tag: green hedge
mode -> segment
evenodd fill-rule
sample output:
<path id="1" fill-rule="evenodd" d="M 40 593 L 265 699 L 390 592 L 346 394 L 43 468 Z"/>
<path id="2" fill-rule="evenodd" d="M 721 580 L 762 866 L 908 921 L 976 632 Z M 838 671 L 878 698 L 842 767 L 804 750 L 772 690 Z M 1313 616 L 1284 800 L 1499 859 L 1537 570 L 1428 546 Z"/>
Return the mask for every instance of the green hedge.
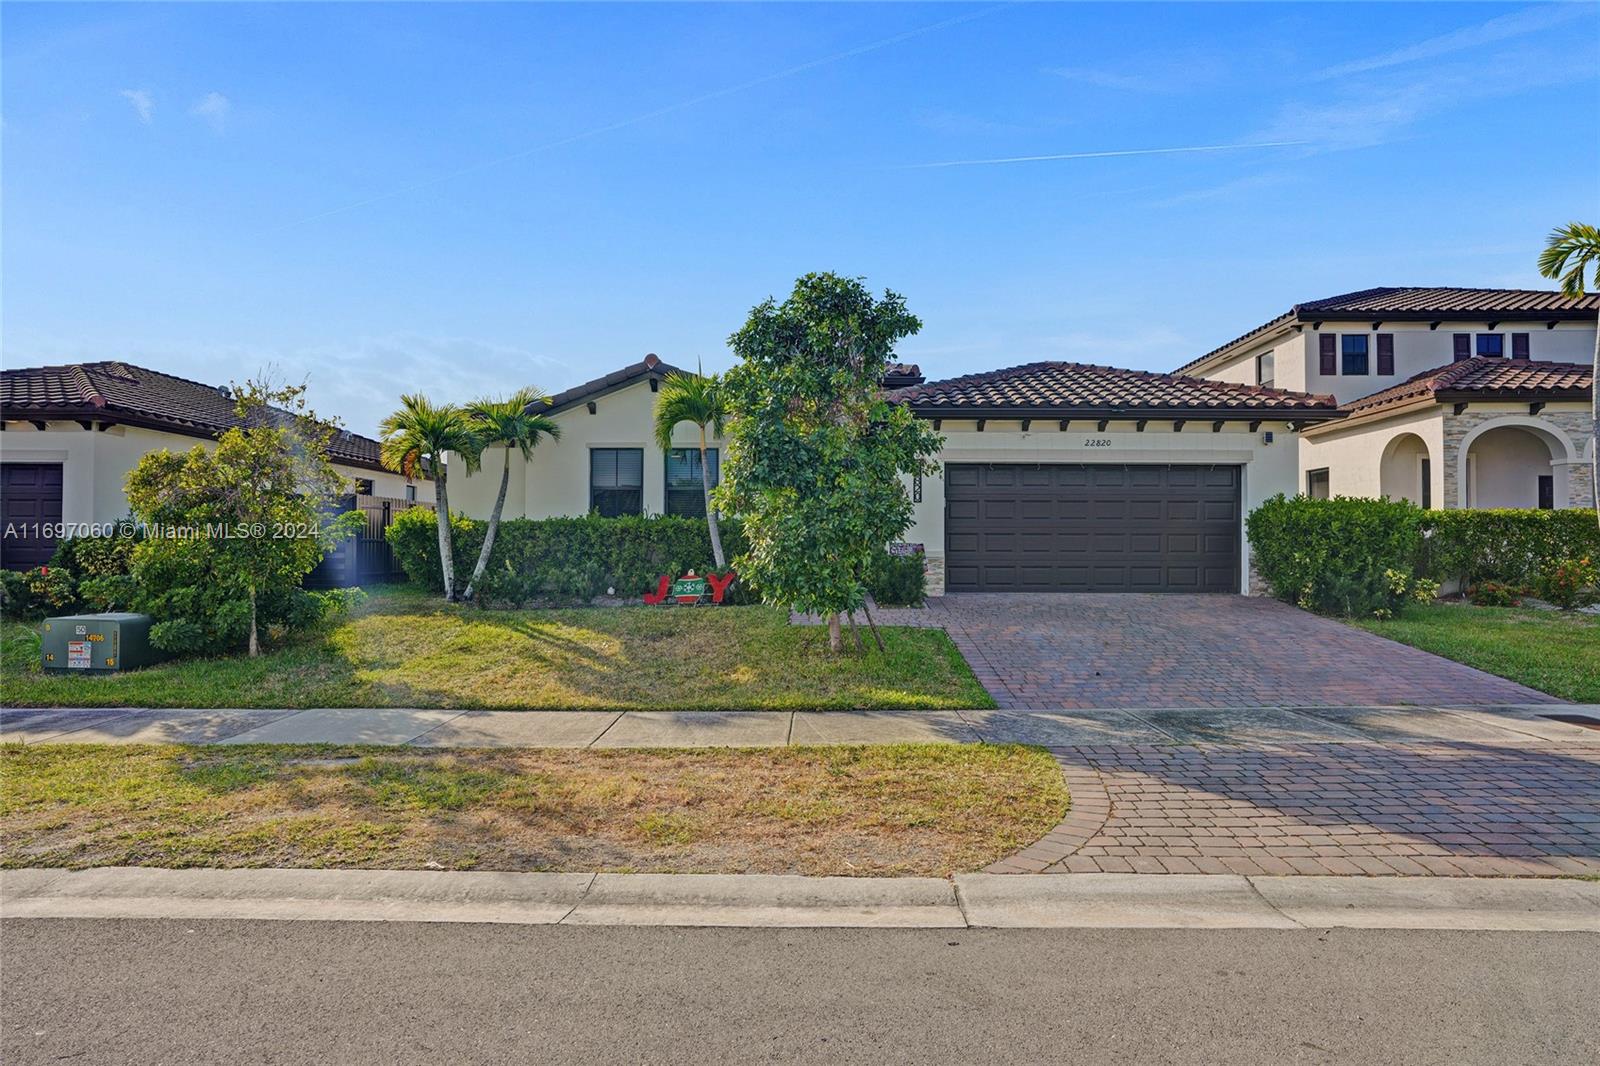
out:
<path id="1" fill-rule="evenodd" d="M 485 578 L 483 593 L 488 600 L 522 603 L 542 597 L 588 600 L 614 589 L 617 596 L 636 597 L 654 589 L 659 576 L 714 568 L 706 520 L 686 517 L 600 517 L 502 520 Z M 400 514 L 385 534 L 396 558 L 413 582 L 436 591 L 442 590 L 436 521 L 433 512 L 418 508 Z M 452 515 L 453 547 L 458 586 L 464 587 L 480 551 L 488 522 Z M 721 530 L 724 547 L 730 557 L 746 548 L 737 523 L 724 519 Z"/>
<path id="2" fill-rule="evenodd" d="M 1279 496 L 1272 497 L 1246 519 L 1254 566 L 1277 597 L 1321 613 L 1360 616 L 1391 613 L 1415 589 L 1414 576 L 1422 540 L 1423 510 L 1407 502 L 1341 497 L 1327 499 Z"/>
<path id="3" fill-rule="evenodd" d="M 1439 580 L 1457 580 L 1468 586 L 1486 581 L 1522 587 L 1535 584 L 1542 573 L 1562 562 L 1584 558 L 1600 559 L 1600 528 L 1593 511 L 1586 509 L 1554 510 L 1450 510 L 1425 512 L 1419 571 Z"/>

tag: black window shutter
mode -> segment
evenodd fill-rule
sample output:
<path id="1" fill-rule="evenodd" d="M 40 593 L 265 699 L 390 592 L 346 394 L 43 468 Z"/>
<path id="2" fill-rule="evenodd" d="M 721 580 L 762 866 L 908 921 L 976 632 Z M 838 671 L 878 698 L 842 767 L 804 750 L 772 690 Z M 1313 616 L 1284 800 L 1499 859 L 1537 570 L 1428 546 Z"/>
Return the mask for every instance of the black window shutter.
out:
<path id="1" fill-rule="evenodd" d="M 1471 335 L 1464 333 L 1453 334 L 1453 361 L 1461 361 L 1471 357 Z"/>
<path id="2" fill-rule="evenodd" d="M 1530 335 L 1526 333 L 1513 333 L 1511 337 L 1512 343 L 1512 358 L 1522 360 L 1530 358 L 1529 354 L 1530 348 Z"/>
<path id="3" fill-rule="evenodd" d="M 1394 375 L 1394 363 L 1393 334 L 1381 333 L 1377 335 L 1376 351 L 1377 365 L 1377 375 Z"/>
<path id="4" fill-rule="evenodd" d="M 1319 334 L 1319 347 L 1320 365 L 1319 370 L 1322 375 L 1333 376 L 1337 374 L 1337 363 L 1336 336 L 1332 334 Z"/>

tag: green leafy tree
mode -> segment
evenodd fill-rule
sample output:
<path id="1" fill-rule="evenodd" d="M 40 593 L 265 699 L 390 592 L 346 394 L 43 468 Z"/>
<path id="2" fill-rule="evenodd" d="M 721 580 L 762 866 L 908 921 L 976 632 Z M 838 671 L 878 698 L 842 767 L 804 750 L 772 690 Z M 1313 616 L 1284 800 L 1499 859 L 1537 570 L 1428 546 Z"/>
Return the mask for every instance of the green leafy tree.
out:
<path id="1" fill-rule="evenodd" d="M 713 501 L 707 447 L 708 431 L 719 438 L 724 433 L 727 414 L 724 402 L 722 384 L 718 376 L 675 372 L 668 375 L 661 384 L 655 410 L 655 431 L 658 444 L 666 452 L 672 447 L 672 434 L 678 424 L 689 421 L 699 429 L 699 453 L 708 527 L 715 565 L 720 570 L 727 566 L 720 535 L 718 512 Z"/>
<path id="2" fill-rule="evenodd" d="M 471 600 L 488 564 L 499 529 L 509 484 L 511 450 L 517 449 L 526 461 L 532 461 L 534 448 L 544 438 L 560 439 L 560 426 L 542 411 L 552 402 L 539 388 L 527 387 L 504 399 L 481 399 L 468 405 L 467 412 L 481 450 L 499 446 L 504 449 L 504 460 L 498 491 L 478 558 L 464 594 L 464 599 Z"/>
<path id="3" fill-rule="evenodd" d="M 1583 298 L 1586 292 L 1585 273 L 1593 273 L 1593 287 L 1600 290 L 1600 228 L 1590 224 L 1571 222 L 1552 231 L 1538 261 L 1539 271 L 1546 277 L 1559 280 L 1563 294 L 1574 301 Z M 1600 323 L 1597 323 L 1593 363 L 1592 405 L 1593 437 L 1590 447 L 1591 457 L 1591 480 L 1597 519 L 1600 523 Z"/>
<path id="4" fill-rule="evenodd" d="M 876 301 L 859 280 L 818 272 L 801 277 L 782 305 L 771 298 L 753 309 L 746 323 L 729 341 L 740 361 L 725 377 L 730 452 L 717 498 L 727 511 L 740 515 L 750 548 L 737 562 L 767 602 L 826 616 L 831 650 L 842 650 L 840 615 L 864 603 L 864 579 L 876 554 L 910 527 L 911 505 L 901 477 L 915 473 L 932 474 L 941 439 L 903 407 L 886 402 L 879 387 L 897 341 L 920 330 L 920 322 L 893 291 Z"/>
<path id="5" fill-rule="evenodd" d="M 435 508 L 445 600 L 456 599 L 453 551 L 449 522 L 446 453 L 453 453 L 461 458 L 468 471 L 478 468 L 480 443 L 472 421 L 465 411 L 455 405 L 434 403 L 420 393 L 401 396 L 401 407 L 383 420 L 380 427 L 380 459 L 386 467 L 414 478 L 425 466 L 434 478 L 436 495 Z"/>
<path id="6" fill-rule="evenodd" d="M 346 489 L 346 481 L 329 462 L 327 447 L 335 428 L 305 407 L 304 386 L 279 387 L 252 381 L 234 391 L 241 426 L 223 433 L 213 449 L 198 445 L 184 455 L 163 451 L 148 453 L 128 476 L 125 489 L 132 512 L 148 533 L 134 549 L 134 569 L 142 601 L 158 618 L 154 639 L 169 650 L 222 651 L 246 642 L 251 657 L 259 654 L 262 617 L 293 623 L 301 581 L 337 541 L 351 534 L 362 517 L 350 513 L 328 521 L 335 500 Z"/>

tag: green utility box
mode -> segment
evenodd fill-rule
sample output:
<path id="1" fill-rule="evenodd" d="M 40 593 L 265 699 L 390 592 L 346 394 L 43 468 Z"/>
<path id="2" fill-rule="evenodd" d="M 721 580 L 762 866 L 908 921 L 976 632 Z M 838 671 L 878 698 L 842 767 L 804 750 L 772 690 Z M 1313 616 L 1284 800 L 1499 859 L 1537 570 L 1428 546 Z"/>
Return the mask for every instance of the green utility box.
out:
<path id="1" fill-rule="evenodd" d="M 161 654 L 150 644 L 149 636 L 152 620 L 148 615 L 132 613 L 104 613 L 48 618 L 43 624 L 41 632 L 41 665 L 43 669 L 94 674 L 125 671 L 149 665 L 159 660 Z"/>

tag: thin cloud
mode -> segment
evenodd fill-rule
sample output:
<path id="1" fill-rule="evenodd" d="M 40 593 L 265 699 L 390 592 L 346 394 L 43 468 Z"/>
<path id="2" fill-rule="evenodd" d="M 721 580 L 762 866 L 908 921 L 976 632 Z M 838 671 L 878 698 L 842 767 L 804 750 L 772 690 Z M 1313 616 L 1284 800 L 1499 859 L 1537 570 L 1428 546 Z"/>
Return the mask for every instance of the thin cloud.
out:
<path id="1" fill-rule="evenodd" d="M 1173 154 L 1221 152 L 1226 151 L 1288 147 L 1308 144 L 1306 140 L 1279 140 L 1230 144 L 1098 151 L 980 159 L 957 160 L 907 164 L 894 169 L 925 169 L 1012 164 L 1053 161 Z"/>
<path id="2" fill-rule="evenodd" d="M 540 144 L 521 151 L 483 161 L 430 178 L 404 185 L 337 207 L 311 215 L 279 228 L 302 225 L 523 159 L 575 143 L 584 141 L 807 72 L 828 65 L 876 51 L 934 32 L 987 17 L 1014 6 L 1015 2 L 1001 4 L 964 15 L 949 18 L 723 88 L 702 94 L 627 118 Z"/>
<path id="3" fill-rule="evenodd" d="M 1383 53 L 1335 65 L 1314 73 L 1309 80 L 1320 81 L 1379 70 L 1448 55 L 1465 50 L 1538 32 L 1563 24 L 1586 13 L 1586 4 L 1553 4 L 1528 8 Z"/>
<path id="4" fill-rule="evenodd" d="M 203 97 L 191 108 L 190 113 L 208 123 L 217 134 L 224 132 L 231 109 L 231 102 L 228 97 L 212 90 Z"/>
<path id="5" fill-rule="evenodd" d="M 152 122 L 154 105 L 153 95 L 150 91 L 142 89 L 122 89 L 119 94 L 127 100 L 141 122 L 147 125 Z"/>

